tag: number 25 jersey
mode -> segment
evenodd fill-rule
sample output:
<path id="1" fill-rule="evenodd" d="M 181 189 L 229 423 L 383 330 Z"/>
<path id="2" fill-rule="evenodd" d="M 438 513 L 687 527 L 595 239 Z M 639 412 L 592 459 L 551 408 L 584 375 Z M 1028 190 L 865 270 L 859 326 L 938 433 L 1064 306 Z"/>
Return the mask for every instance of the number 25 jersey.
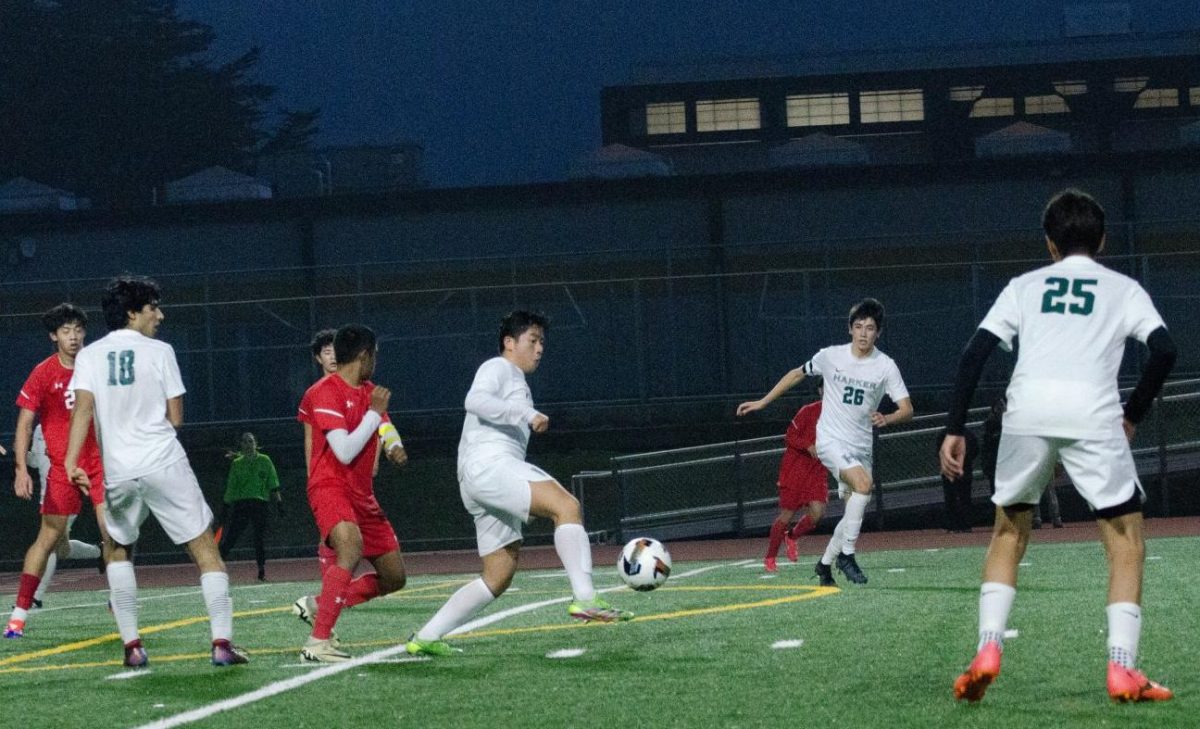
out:
<path id="1" fill-rule="evenodd" d="M 1015 336 L 1019 341 L 1017 362 L 1007 392 L 1008 405 L 1003 422 L 1004 431 L 1015 434 L 1076 439 L 1107 439 L 1120 432 L 1121 414 L 1117 377 L 1127 337 L 1145 342 L 1152 331 L 1165 325 L 1147 293 L 1135 280 L 1107 268 L 1084 255 L 1071 255 L 1060 261 L 1011 279 L 979 326 L 999 337 L 1002 348 L 1011 352 Z"/>

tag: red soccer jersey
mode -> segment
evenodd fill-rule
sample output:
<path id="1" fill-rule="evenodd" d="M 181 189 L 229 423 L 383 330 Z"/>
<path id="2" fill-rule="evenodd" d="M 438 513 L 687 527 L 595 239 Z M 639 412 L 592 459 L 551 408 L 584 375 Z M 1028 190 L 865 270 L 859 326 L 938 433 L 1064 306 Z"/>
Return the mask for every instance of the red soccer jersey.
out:
<path id="1" fill-rule="evenodd" d="M 74 371 L 62 365 L 56 352 L 35 367 L 24 384 L 16 401 L 17 406 L 34 412 L 42 425 L 47 454 L 53 466 L 62 469 L 68 444 L 71 410 L 74 404 L 73 392 L 68 387 Z M 95 473 L 100 467 L 101 459 L 93 428 L 89 428 L 89 432 L 81 451 L 78 466 L 90 473 Z"/>
<path id="2" fill-rule="evenodd" d="M 354 497 L 373 498 L 373 472 L 379 440 L 373 435 L 349 465 L 341 463 L 334 454 L 326 438 L 326 432 L 334 430 L 354 431 L 359 425 L 369 409 L 371 394 L 375 386 L 372 382 L 366 381 L 356 388 L 351 386 L 341 377 L 334 373 L 323 378 L 308 389 L 303 398 L 298 420 L 312 424 L 312 448 L 309 481 L 309 490 L 318 485 L 340 484 L 349 489 Z M 382 421 L 389 422 L 385 414 Z"/>
<path id="3" fill-rule="evenodd" d="M 816 426 L 822 410 L 822 404 L 819 400 L 803 407 L 798 411 L 792 420 L 785 434 L 785 444 L 789 449 L 799 452 L 802 456 L 805 468 L 815 474 L 819 472 L 823 475 L 823 467 L 818 459 L 810 455 L 807 449 L 815 444 L 816 436 Z"/>

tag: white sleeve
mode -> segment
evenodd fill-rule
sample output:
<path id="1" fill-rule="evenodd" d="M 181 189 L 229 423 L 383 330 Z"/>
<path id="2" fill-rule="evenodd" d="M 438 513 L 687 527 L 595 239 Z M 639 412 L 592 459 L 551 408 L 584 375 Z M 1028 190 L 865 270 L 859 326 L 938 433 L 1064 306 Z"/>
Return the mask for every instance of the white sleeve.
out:
<path id="1" fill-rule="evenodd" d="M 1015 282 L 1011 280 L 994 302 L 991 308 L 978 327 L 994 334 L 1000 341 L 1001 348 L 1007 351 L 1011 351 L 1013 338 L 1018 334 L 1020 319 L 1020 312 Z"/>
<path id="2" fill-rule="evenodd" d="M 95 368 L 91 366 L 90 356 L 77 356 L 71 379 L 67 387 L 73 392 L 77 390 L 82 390 L 94 393 L 98 390 L 93 381 L 93 374 Z"/>
<path id="3" fill-rule="evenodd" d="M 891 400 L 897 404 L 902 400 L 910 397 L 909 393 L 898 368 L 894 361 L 890 361 L 889 366 L 885 374 L 885 390 Z"/>
<path id="4" fill-rule="evenodd" d="M 186 393 L 186 389 L 183 384 L 181 374 L 173 348 L 167 344 L 166 354 L 162 372 L 163 376 L 163 384 L 166 398 L 170 399 L 181 396 Z"/>
<path id="5" fill-rule="evenodd" d="M 827 357 L 826 353 L 828 348 L 820 350 L 807 362 L 802 366 L 806 376 L 823 376 L 825 370 L 827 365 Z"/>
<path id="6" fill-rule="evenodd" d="M 1128 300 L 1122 310 L 1125 328 L 1129 335 L 1144 344 L 1152 332 L 1160 327 L 1165 327 L 1162 317 L 1153 304 L 1148 293 L 1140 286 L 1135 285 Z"/>
<path id="7" fill-rule="evenodd" d="M 500 368 L 486 362 L 479 369 L 464 402 L 465 410 L 484 421 L 508 425 L 528 424 L 539 414 L 536 410 L 519 402 L 508 402 L 501 397 L 503 382 Z"/>
<path id="8" fill-rule="evenodd" d="M 363 419 L 355 430 L 349 433 L 343 429 L 337 429 L 325 432 L 325 437 L 338 461 L 345 465 L 349 465 L 358 455 L 374 435 L 382 421 L 381 416 L 373 410 L 368 410 Z"/>

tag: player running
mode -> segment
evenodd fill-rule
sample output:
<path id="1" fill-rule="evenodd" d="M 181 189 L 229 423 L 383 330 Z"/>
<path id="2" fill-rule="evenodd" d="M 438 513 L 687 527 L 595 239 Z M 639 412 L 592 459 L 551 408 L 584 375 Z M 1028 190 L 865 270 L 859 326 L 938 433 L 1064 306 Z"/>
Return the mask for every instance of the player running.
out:
<path id="1" fill-rule="evenodd" d="M 148 278 L 124 276 L 110 280 L 101 300 L 109 334 L 79 352 L 70 386 L 75 398 L 64 468 L 76 485 L 86 492 L 91 483 L 81 457 L 94 418 L 107 478 L 106 491 L 109 563 L 106 570 L 110 591 L 110 603 L 124 647 L 126 667 L 145 667 L 149 662 L 139 634 L 136 575 L 128 554 L 148 514 L 153 514 L 173 543 L 184 547 L 200 571 L 200 583 L 211 626 L 211 662 L 218 667 L 249 662 L 244 653 L 232 644 L 232 605 L 228 579 L 210 528 L 213 517 L 176 434 L 183 421 L 183 385 L 173 347 L 154 338 L 164 317 L 159 307 L 160 287 Z"/>
<path id="2" fill-rule="evenodd" d="M 380 441 L 393 465 L 401 465 L 408 460 L 398 434 L 386 416 L 391 391 L 371 382 L 377 358 L 377 339 L 372 329 L 352 323 L 338 329 L 333 342 L 338 370 L 316 382 L 304 395 L 312 436 L 307 493 L 321 539 L 335 550 L 336 561 L 323 570 L 321 591 L 310 606 L 304 597 L 295 605 L 314 627 L 300 657 L 313 662 L 340 662 L 350 659 L 333 634 L 333 628 L 343 609 L 403 589 L 406 575 L 396 534 L 374 495 L 373 476 Z M 363 557 L 372 563 L 376 571 L 353 579 L 354 571 Z"/>
<path id="3" fill-rule="evenodd" d="M 614 608 L 597 595 L 592 579 L 592 556 L 578 501 L 547 473 L 525 461 L 530 432 L 545 433 L 549 427 L 549 418 L 535 409 L 525 376 L 536 371 L 544 350 L 549 321 L 543 315 L 526 311 L 513 311 L 502 320 L 499 333 L 499 355 L 480 365 L 465 400 L 466 413 L 458 451 L 458 476 L 463 504 L 474 518 L 478 551 L 482 560 L 481 576 L 457 590 L 421 629 L 409 637 L 406 647 L 409 654 L 448 655 L 456 650 L 442 639 L 506 591 L 516 573 L 523 526 L 533 515 L 553 520 L 555 549 L 567 573 L 574 599 L 568 606 L 568 614 L 580 620 L 609 622 L 632 619 L 632 613 Z"/>
<path id="4" fill-rule="evenodd" d="M 19 409 L 14 444 L 15 473 L 14 488 L 17 497 L 32 499 L 33 484 L 26 460 L 33 440 L 35 419 L 39 421 L 44 440 L 45 464 L 38 467 L 42 478 L 41 524 L 37 537 L 26 553 L 13 612 L 4 632 L 4 638 L 21 638 L 24 634 L 29 611 L 34 605 L 41 606 L 41 597 L 59 558 L 98 558 L 102 552 L 97 546 L 69 539 L 70 528 L 82 508 L 83 499 L 64 468 L 73 396 L 68 386 L 74 371 L 76 357 L 82 348 L 86 337 L 87 316 L 83 310 L 69 303 L 62 303 L 43 313 L 42 321 L 57 350 L 34 368 L 20 390 L 16 403 Z M 104 515 L 104 472 L 93 431 L 89 427 L 78 464 L 87 471 L 92 485 L 88 496 L 93 506 L 102 539 L 106 534 Z"/>
<path id="5" fill-rule="evenodd" d="M 1141 630 L 1141 604 L 1144 552 L 1142 502 L 1144 498 L 1129 443 L 1175 362 L 1175 345 L 1147 292 L 1135 281 L 1094 261 L 1105 242 L 1105 212 L 1088 194 L 1067 189 L 1053 196 L 1043 212 L 1043 228 L 1052 264 L 1012 279 L 1001 293 L 963 351 L 940 455 L 942 473 L 953 479 L 963 473 L 965 414 L 986 360 L 997 344 L 1008 351 L 1019 337 L 1019 353 L 1009 388 L 996 464 L 994 532 L 985 560 L 979 603 L 979 638 L 976 658 L 954 684 L 955 698 L 979 701 L 1000 670 L 1003 639 L 1015 593 L 1018 566 L 1027 545 L 1034 510 L 1060 459 L 1076 488 L 1095 513 L 1109 564 L 1107 690 L 1114 701 L 1160 701 L 1172 698 L 1172 691 L 1146 678 L 1135 666 Z M 1128 337 L 1146 344 L 1151 353 L 1141 378 L 1122 410 L 1116 380 Z"/>
<path id="6" fill-rule="evenodd" d="M 816 426 L 821 414 L 823 390 L 820 378 L 816 378 L 817 401 L 807 404 L 796 413 L 785 433 L 785 450 L 781 461 L 778 482 L 780 511 L 770 530 L 768 547 L 764 562 L 765 571 L 772 573 L 777 571 L 777 555 L 780 545 L 785 543 L 788 560 L 798 562 L 798 538 L 814 530 L 824 513 L 828 498 L 828 475 L 816 452 Z M 804 507 L 806 513 L 792 525 L 791 521 L 796 512 Z"/>
<path id="7" fill-rule="evenodd" d="M 816 455 L 839 483 L 839 492 L 846 500 L 845 510 L 822 557 L 814 568 L 822 586 L 835 586 L 831 565 L 836 557 L 837 567 L 852 582 L 863 585 L 868 580 L 855 559 L 857 541 L 873 485 L 872 471 L 873 427 L 880 428 L 909 421 L 914 414 L 909 394 L 895 362 L 875 347 L 883 328 L 884 308 L 877 300 L 869 298 L 853 305 L 848 318 L 851 343 L 823 348 L 802 366 L 790 371 L 761 399 L 743 403 L 736 408 L 738 417 L 762 409 L 809 376 L 820 375 L 825 379 L 821 414 L 816 427 Z M 897 410 L 887 415 L 880 413 L 877 408 L 885 392 L 897 406 Z"/>

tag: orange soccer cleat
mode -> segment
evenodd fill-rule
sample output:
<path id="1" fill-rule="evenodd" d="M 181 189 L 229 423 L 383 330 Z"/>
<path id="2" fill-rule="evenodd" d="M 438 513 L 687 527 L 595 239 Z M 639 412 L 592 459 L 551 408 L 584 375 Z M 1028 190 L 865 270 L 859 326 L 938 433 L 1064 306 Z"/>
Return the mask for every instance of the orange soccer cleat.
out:
<path id="1" fill-rule="evenodd" d="M 1108 664 L 1107 677 L 1107 687 L 1110 698 L 1116 702 L 1165 701 L 1173 698 L 1173 692 L 1168 688 L 1146 678 L 1146 676 L 1136 669 L 1125 667 L 1111 660 Z"/>
<path id="2" fill-rule="evenodd" d="M 988 641 L 979 651 L 967 670 L 959 676 L 954 685 L 954 694 L 956 699 L 960 700 L 965 699 L 971 702 L 976 702 L 982 699 L 989 685 L 999 675 L 1002 651 L 998 641 Z"/>
<path id="3" fill-rule="evenodd" d="M 793 562 L 797 562 L 799 558 L 798 545 L 797 539 L 791 536 L 790 533 L 785 533 L 784 544 L 785 542 L 786 555 L 789 561 Z"/>

